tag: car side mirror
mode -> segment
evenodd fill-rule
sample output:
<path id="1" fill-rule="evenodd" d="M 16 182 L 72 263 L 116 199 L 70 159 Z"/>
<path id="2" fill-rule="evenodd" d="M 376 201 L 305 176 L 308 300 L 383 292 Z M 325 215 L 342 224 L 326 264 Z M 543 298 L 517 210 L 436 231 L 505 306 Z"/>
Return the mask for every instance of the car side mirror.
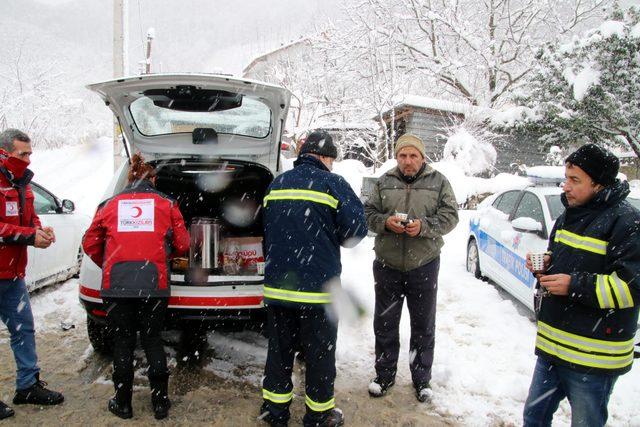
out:
<path id="1" fill-rule="evenodd" d="M 533 233 L 538 234 L 542 234 L 542 224 L 532 218 L 528 217 L 520 217 L 515 219 L 511 222 L 512 226 L 516 231 Z"/>
<path id="2" fill-rule="evenodd" d="M 71 200 L 65 199 L 62 202 L 62 213 L 70 213 L 74 212 L 75 208 L 75 204 Z"/>

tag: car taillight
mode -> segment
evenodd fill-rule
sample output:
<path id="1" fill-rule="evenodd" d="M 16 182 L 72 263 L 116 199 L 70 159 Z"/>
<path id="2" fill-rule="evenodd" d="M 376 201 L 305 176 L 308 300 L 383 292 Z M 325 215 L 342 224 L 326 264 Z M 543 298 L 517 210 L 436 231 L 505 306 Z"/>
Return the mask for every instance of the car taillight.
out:
<path id="1" fill-rule="evenodd" d="M 92 310 L 92 314 L 93 314 L 100 317 L 105 317 L 107 316 L 107 312 L 102 310 L 94 309 Z"/>

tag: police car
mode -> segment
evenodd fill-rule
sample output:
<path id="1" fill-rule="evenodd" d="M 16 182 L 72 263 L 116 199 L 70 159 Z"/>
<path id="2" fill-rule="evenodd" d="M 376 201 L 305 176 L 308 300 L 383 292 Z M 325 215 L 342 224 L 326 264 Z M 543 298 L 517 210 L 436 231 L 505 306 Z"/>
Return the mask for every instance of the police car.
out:
<path id="1" fill-rule="evenodd" d="M 549 236 L 557 218 L 563 213 L 564 207 L 560 198 L 562 191 L 561 184 L 564 180 L 564 167 L 541 167 L 528 168 L 528 177 L 532 184 L 523 189 L 509 190 L 498 193 L 486 199 L 479 205 L 476 213 L 470 220 L 470 229 L 467 244 L 466 269 L 478 279 L 489 279 L 514 297 L 532 311 L 534 310 L 535 277 L 526 269 L 526 253 L 531 252 L 546 252 Z M 626 198 L 631 204 L 640 210 L 640 197 L 636 194 Z"/>

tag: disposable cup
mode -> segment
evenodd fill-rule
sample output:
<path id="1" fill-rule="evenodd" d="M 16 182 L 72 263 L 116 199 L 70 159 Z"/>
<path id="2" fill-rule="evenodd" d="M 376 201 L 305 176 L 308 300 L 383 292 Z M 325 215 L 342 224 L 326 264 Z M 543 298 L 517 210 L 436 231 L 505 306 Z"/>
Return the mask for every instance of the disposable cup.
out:
<path id="1" fill-rule="evenodd" d="M 536 271 L 543 271 L 544 269 L 544 259 L 545 253 L 541 252 L 536 252 L 534 253 L 530 253 L 530 257 L 532 265 L 533 270 Z"/>

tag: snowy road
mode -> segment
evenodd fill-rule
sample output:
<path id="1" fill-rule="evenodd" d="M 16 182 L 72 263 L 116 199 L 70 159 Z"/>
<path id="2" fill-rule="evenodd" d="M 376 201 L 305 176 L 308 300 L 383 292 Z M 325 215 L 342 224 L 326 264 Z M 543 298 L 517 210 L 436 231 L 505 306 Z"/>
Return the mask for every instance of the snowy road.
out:
<path id="1" fill-rule="evenodd" d="M 524 308 L 493 286 L 475 279 L 464 270 L 464 259 L 467 212 L 461 212 L 461 224 L 447 237 L 442 259 L 438 300 L 437 337 L 433 382 L 435 397 L 432 407 L 418 404 L 413 395 L 408 369 L 408 312 L 403 315 L 401 343 L 402 349 L 397 384 L 386 398 L 376 401 L 367 397 L 366 386 L 373 373 L 373 335 L 372 330 L 373 292 L 371 268 L 373 239 L 368 238 L 355 249 L 344 251 L 344 284 L 363 304 L 367 314 L 360 317 L 343 318 L 340 327 L 337 352 L 338 370 L 336 393 L 338 404 L 344 408 L 351 425 L 432 425 L 440 423 L 462 425 L 519 425 L 523 405 L 535 360 L 533 349 L 535 328 Z M 85 333 L 84 313 L 77 301 L 77 279 L 33 296 L 33 307 L 38 329 L 38 344 L 46 377 L 53 384 L 64 388 L 69 397 L 65 410 L 48 409 L 63 414 L 71 424 L 97 418 L 106 422 L 113 421 L 102 407 L 111 390 L 109 362 L 92 352 Z M 227 334 L 214 332 L 208 336 L 209 347 L 202 368 L 184 369 L 177 365 L 175 347 L 168 347 L 173 371 L 172 392 L 176 395 L 175 416 L 172 420 L 181 423 L 222 420 L 217 402 L 223 402 L 238 415 L 240 425 L 255 425 L 254 417 L 259 403 L 258 387 L 266 353 L 266 340 L 254 333 Z M 619 379 L 610 402 L 610 425 L 640 425 L 636 402 L 640 392 L 640 365 L 636 365 L 631 372 Z M 13 372 L 6 331 L 2 330 L 0 338 L 5 349 L 2 357 L 0 398 L 7 401 L 10 397 Z M 303 372 L 299 367 L 295 372 L 297 398 L 294 405 L 294 418 L 302 416 L 303 393 L 299 383 Z M 24 414 L 46 421 L 46 411 L 19 408 L 17 421 L 33 421 Z M 569 425 L 568 405 L 563 404 L 553 425 Z M 136 395 L 138 408 L 147 405 L 147 390 L 141 388 Z M 135 419 L 141 422 L 149 419 L 149 413 L 141 409 Z M 137 384 L 146 385 L 142 367 L 137 374 Z M 70 331 L 61 331 L 61 322 L 76 325 Z M 237 397 L 230 403 L 229 394 Z M 79 401 L 85 407 L 85 411 L 80 410 Z"/>
<path id="2" fill-rule="evenodd" d="M 525 308 L 492 285 L 475 279 L 464 268 L 467 226 L 470 212 L 462 211 L 459 226 L 445 238 L 439 282 L 435 362 L 432 385 L 435 395 L 432 407 L 418 404 L 413 395 L 408 367 L 409 320 L 407 311 L 403 314 L 400 363 L 397 384 L 385 399 L 370 399 L 365 388 L 373 375 L 374 344 L 371 314 L 374 306 L 372 273 L 373 239 L 367 238 L 356 248 L 343 251 L 343 286 L 361 301 L 365 313 L 359 317 L 346 310 L 342 317 L 337 348 L 338 377 L 336 383 L 336 401 L 344 409 L 349 425 L 520 425 L 522 408 L 535 362 L 534 352 L 535 326 Z M 69 398 L 61 408 L 18 408 L 15 422 L 22 424 L 48 424 L 59 419 L 59 424 L 116 423 L 104 407 L 111 391 L 109 362 L 93 353 L 86 337 L 85 316 L 77 300 L 77 280 L 35 294 L 32 299 L 38 334 L 38 346 L 45 378 L 53 386 L 61 386 Z M 225 420 L 235 419 L 238 425 L 253 425 L 259 403 L 259 383 L 266 355 L 266 340 L 255 333 L 226 334 L 214 332 L 208 336 L 209 349 L 200 368 L 187 370 L 177 364 L 175 348 L 168 347 L 172 369 L 171 392 L 176 399 L 171 422 L 183 425 L 198 422 L 225 426 Z M 59 195 L 76 201 L 80 211 L 91 214 L 109 179 L 110 141 L 104 140 L 92 145 L 67 148 L 50 152 L 35 153 L 36 180 Z M 618 379 L 609 407 L 609 426 L 640 426 L 640 413 L 637 402 L 640 395 L 640 364 L 636 363 L 632 371 Z M 0 330 L 0 400 L 11 400 L 14 370 L 6 329 Z M 135 392 L 136 415 L 133 423 L 144 424 L 151 420 L 147 388 Z M 296 368 L 294 420 L 301 419 L 304 397 L 299 382 L 302 372 Z M 568 405 L 564 401 L 553 425 L 569 425 Z M 136 382 L 141 385 L 147 384 L 140 368 Z M 61 321 L 76 327 L 67 331 L 61 329 Z"/>

